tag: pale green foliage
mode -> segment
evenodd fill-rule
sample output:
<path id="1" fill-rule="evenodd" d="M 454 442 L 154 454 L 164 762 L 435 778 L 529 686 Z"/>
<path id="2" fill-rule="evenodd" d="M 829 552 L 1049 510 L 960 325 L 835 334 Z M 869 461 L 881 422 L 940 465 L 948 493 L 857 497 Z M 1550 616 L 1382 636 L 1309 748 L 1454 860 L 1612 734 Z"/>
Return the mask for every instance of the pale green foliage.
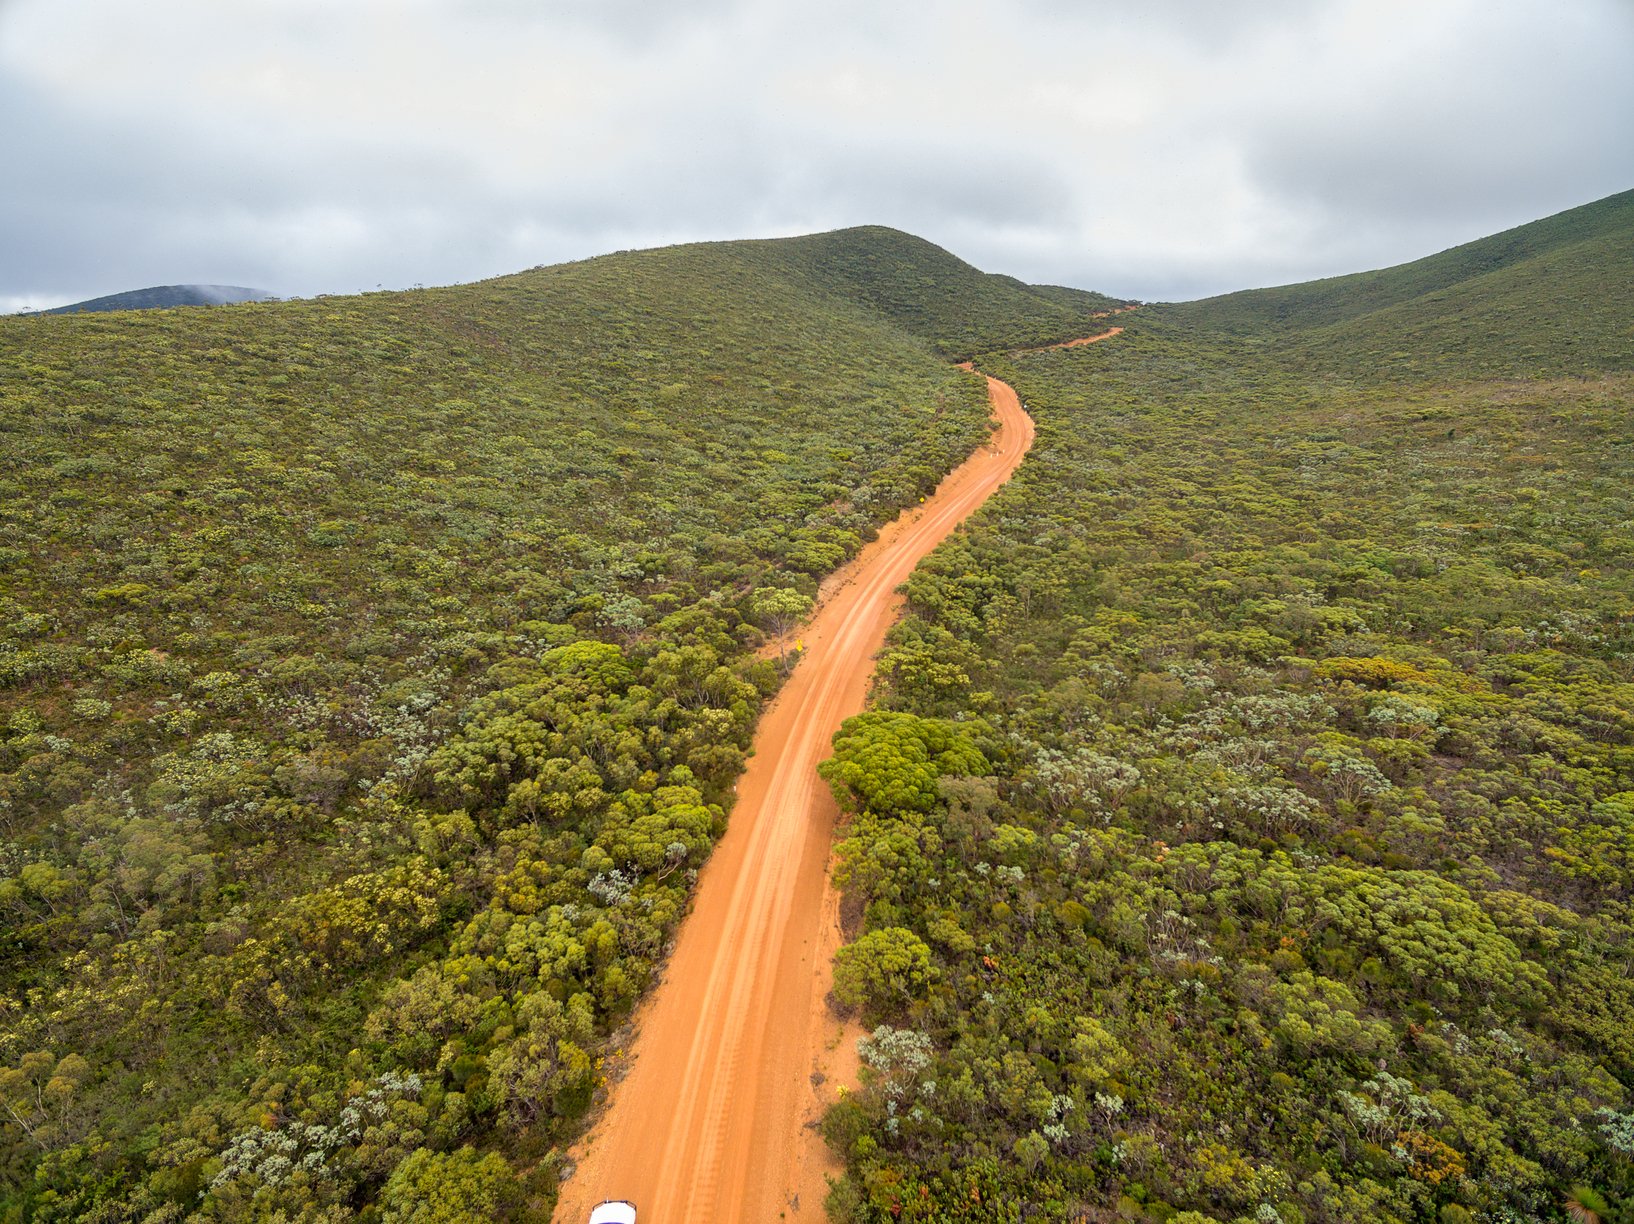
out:
<path id="1" fill-rule="evenodd" d="M 857 941 L 843 948 L 836 954 L 834 969 L 834 994 L 843 1003 L 864 1008 L 868 1013 L 896 1014 L 912 999 L 923 994 L 932 979 L 930 949 L 913 932 L 900 928 L 882 928 L 865 934 Z"/>
<path id="2" fill-rule="evenodd" d="M 809 613 L 813 605 L 813 599 L 797 590 L 786 588 L 763 589 L 757 591 L 753 600 L 753 608 L 756 615 L 774 634 L 780 635 L 788 632 L 798 621 Z"/>
<path id="3" fill-rule="evenodd" d="M 911 1077 L 926 1069 L 932 1061 L 933 1047 L 930 1037 L 920 1031 L 894 1028 L 883 1024 L 876 1027 L 872 1033 L 858 1041 L 857 1049 L 862 1061 L 868 1066 L 886 1075 L 900 1071 Z"/>
<path id="4" fill-rule="evenodd" d="M 440 1153 L 420 1148 L 395 1169 L 381 1193 L 381 1219 L 389 1224 L 461 1224 L 468 1221 L 507 1220 L 521 1195 L 506 1160 L 495 1151 L 480 1155 L 467 1146 L 452 1152 Z"/>
<path id="5" fill-rule="evenodd" d="M 938 780 L 944 776 L 985 773 L 988 762 L 972 740 L 972 730 L 946 722 L 893 713 L 867 713 L 847 719 L 834 741 L 834 754 L 819 770 L 843 798 L 882 813 L 911 810 L 928 811 L 939 801 Z"/>
<path id="6" fill-rule="evenodd" d="M 1073 1078 L 1091 1089 L 1099 1089 L 1120 1081 L 1132 1066 L 1133 1057 L 1121 1041 L 1098 1020 L 1092 1017 L 1079 1016 L 1075 1020 L 1069 1047 L 1071 1058 L 1068 1069 Z"/>
<path id="7" fill-rule="evenodd" d="M 1109 814 L 1118 807 L 1124 794 L 1141 782 L 1141 772 L 1136 766 L 1104 755 L 1086 747 L 1079 747 L 1067 753 L 1041 747 L 1035 754 L 1033 773 L 1037 783 L 1050 804 L 1058 810 L 1078 804 L 1094 814 Z"/>

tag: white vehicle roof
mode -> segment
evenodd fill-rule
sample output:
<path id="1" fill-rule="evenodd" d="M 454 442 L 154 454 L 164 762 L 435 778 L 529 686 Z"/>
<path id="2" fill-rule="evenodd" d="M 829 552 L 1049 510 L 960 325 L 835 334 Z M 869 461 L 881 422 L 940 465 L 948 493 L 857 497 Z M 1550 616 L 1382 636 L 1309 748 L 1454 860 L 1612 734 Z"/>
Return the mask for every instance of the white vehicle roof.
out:
<path id="1" fill-rule="evenodd" d="M 636 1209 L 634 1204 L 623 1200 L 606 1200 L 591 1211 L 588 1224 L 636 1224 Z"/>

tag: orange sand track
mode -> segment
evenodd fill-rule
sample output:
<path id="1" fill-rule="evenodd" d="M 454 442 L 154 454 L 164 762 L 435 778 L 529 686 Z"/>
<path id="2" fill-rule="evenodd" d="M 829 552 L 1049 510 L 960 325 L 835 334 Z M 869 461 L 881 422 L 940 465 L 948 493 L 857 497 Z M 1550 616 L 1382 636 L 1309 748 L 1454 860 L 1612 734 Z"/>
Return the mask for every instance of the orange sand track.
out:
<path id="1" fill-rule="evenodd" d="M 555 1224 L 582 1224 L 597 1201 L 613 1197 L 635 1201 L 643 1224 L 764 1224 L 782 1217 L 821 1220 L 826 1173 L 836 1171 L 814 1125 L 839 1084 L 856 1080 L 854 1041 L 826 1009 L 833 955 L 843 941 L 828 869 L 837 808 L 816 771 L 843 719 L 863 710 L 876 654 L 900 609 L 896 589 L 922 559 L 1009 478 L 1033 442 L 1034 426 L 1007 383 L 986 379 L 998 429 L 987 444 L 947 477 L 929 499 L 890 524 L 830 581 L 804 636 L 806 652 L 760 723 L 727 830 L 705 867 L 660 986 L 639 1009 L 626 1071 L 598 1124 L 574 1153 L 578 1170 L 562 1188 Z"/>
<path id="2" fill-rule="evenodd" d="M 1120 326 L 1115 326 L 1102 333 L 1091 336 L 1078 338 L 1060 343 L 1021 350 L 1022 353 L 1034 353 L 1081 346 L 1101 341 L 1122 333 L 1124 329 Z M 1131 307 L 1123 309 L 1134 309 Z"/>

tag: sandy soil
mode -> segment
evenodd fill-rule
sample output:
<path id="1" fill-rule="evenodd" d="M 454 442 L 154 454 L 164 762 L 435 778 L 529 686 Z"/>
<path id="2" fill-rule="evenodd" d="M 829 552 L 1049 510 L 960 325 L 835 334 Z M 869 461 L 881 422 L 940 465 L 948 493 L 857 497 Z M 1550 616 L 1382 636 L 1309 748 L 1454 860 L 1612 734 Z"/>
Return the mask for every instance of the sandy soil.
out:
<path id="1" fill-rule="evenodd" d="M 578 1169 L 562 1189 L 556 1224 L 582 1224 L 594 1204 L 610 1196 L 635 1201 L 643 1224 L 761 1224 L 781 1218 L 823 1220 L 824 1174 L 837 1171 L 814 1125 L 837 1092 L 856 1083 L 855 1031 L 846 1031 L 826 1007 L 833 954 L 842 943 L 838 902 L 828 885 L 829 854 L 838 810 L 816 771 L 843 719 L 863 710 L 876 654 L 900 609 L 896 590 L 917 564 L 1010 476 L 1033 441 L 1033 425 L 1010 386 L 989 377 L 989 394 L 999 426 L 992 439 L 946 478 L 931 497 L 892 523 L 825 587 L 825 597 L 801 634 L 806 651 L 760 724 L 727 830 L 704 870 L 661 984 L 638 1011 L 631 1048 L 610 1072 L 616 1078 L 605 1113 L 573 1155 Z"/>

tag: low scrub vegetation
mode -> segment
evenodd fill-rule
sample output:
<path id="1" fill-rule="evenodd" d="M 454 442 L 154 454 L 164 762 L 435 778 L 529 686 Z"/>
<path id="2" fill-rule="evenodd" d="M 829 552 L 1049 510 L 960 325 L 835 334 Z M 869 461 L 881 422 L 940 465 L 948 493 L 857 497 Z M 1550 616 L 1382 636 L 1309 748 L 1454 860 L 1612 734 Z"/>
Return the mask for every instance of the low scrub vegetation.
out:
<path id="1" fill-rule="evenodd" d="M 818 580 L 985 436 L 983 391 L 872 307 L 778 271 L 755 243 L 623 255 L 454 289 L 206 310 L 0 320 L 0 522 L 0 1218 L 26 1220 L 472 1218 L 548 1208 L 559 1169 L 554 1154 L 598 1089 L 602 1046 L 651 978 L 725 812 L 759 706 L 780 678 L 753 648 L 808 607 Z"/>
<path id="2" fill-rule="evenodd" d="M 1016 386 L 1038 420 L 1038 443 L 1014 481 L 909 580 L 909 612 L 881 661 L 880 711 L 849 723 L 826 770 L 849 812 L 837 877 L 864 920 L 835 968 L 836 996 L 862 1009 L 866 1087 L 829 1113 L 826 1132 L 849 1166 L 830 1206 L 846 1220 L 1499 1221 L 1634 1209 L 1634 983 L 1628 968 L 1634 937 L 1634 604 L 1633 379 L 1618 370 L 1522 380 L 1482 378 L 1493 354 L 1428 352 L 1434 341 L 1379 337 L 1460 373 L 1407 381 L 1340 353 L 1253 346 L 1144 310 L 1115 342 L 979 363 Z M 1592 325 L 1627 328 L 1613 304 Z"/>

